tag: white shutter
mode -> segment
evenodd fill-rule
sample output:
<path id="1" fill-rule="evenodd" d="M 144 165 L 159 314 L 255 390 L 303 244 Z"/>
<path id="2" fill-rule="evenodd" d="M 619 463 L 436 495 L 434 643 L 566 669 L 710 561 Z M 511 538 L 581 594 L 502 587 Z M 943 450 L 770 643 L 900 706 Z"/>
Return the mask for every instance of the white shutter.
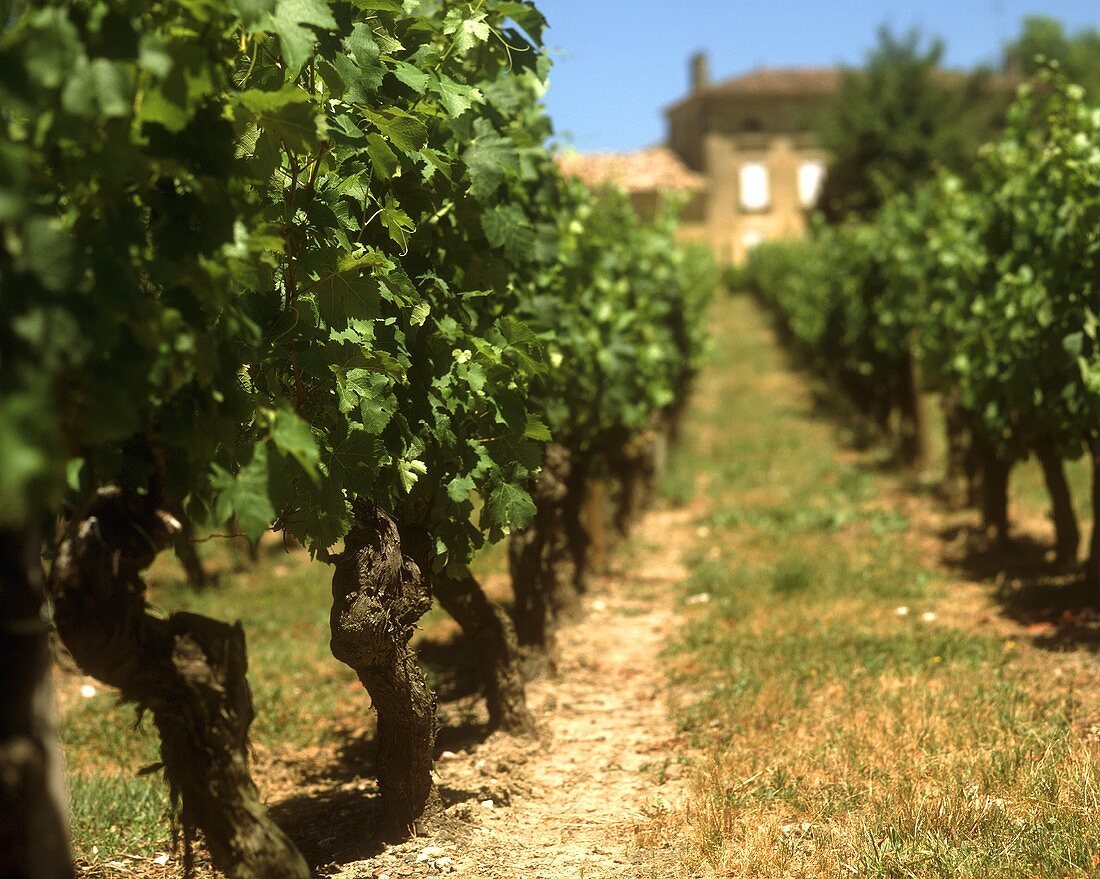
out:
<path id="1" fill-rule="evenodd" d="M 800 203 L 805 208 L 813 207 L 818 199 L 825 173 L 825 167 L 823 163 L 818 161 L 804 162 L 798 169 L 798 187 Z"/>
<path id="2" fill-rule="evenodd" d="M 747 163 L 740 168 L 740 198 L 742 208 L 746 210 L 761 210 L 767 208 L 770 203 L 770 190 L 768 168 L 762 163 Z"/>

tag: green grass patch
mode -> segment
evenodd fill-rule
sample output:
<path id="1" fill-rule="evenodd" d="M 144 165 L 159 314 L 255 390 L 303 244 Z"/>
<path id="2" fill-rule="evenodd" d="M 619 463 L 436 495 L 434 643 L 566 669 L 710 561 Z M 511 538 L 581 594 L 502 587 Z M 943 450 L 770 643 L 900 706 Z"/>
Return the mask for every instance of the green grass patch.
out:
<path id="1" fill-rule="evenodd" d="M 172 850 L 167 790 L 157 777 L 126 777 L 74 774 L 69 777 L 72 805 L 73 845 L 80 857 L 93 862 L 115 859 L 124 855 L 149 857 Z"/>
<path id="2" fill-rule="evenodd" d="M 198 592 L 186 585 L 181 570 L 171 553 L 162 554 L 149 572 L 150 602 L 162 613 L 185 609 L 228 621 L 241 620 L 247 636 L 250 681 L 256 713 L 250 736 L 259 753 L 254 765 L 263 789 L 264 761 L 293 763 L 304 754 L 327 748 L 334 758 L 341 743 L 373 726 L 374 715 L 369 698 L 353 672 L 329 653 L 329 616 L 332 569 L 298 548 L 287 553 L 273 541 L 263 546 L 256 564 L 249 562 L 241 546 L 213 541 L 200 546 L 207 566 L 218 582 Z M 62 675 L 58 681 L 62 707 L 62 738 L 70 779 L 74 848 L 77 856 L 92 863 L 167 850 L 170 829 L 166 807 L 167 790 L 160 773 L 138 778 L 138 771 L 159 761 L 159 738 L 150 716 L 138 726 L 133 706 L 118 704 L 113 690 L 97 685 L 95 695 L 86 699 L 78 692 L 85 679 Z M 492 548 L 478 560 L 479 570 L 493 574 L 506 570 L 507 558 L 502 548 Z M 421 630 L 429 635 L 449 618 L 436 606 L 421 621 Z M 453 674 L 452 670 L 429 667 L 425 668 L 431 683 Z"/>
<path id="3" fill-rule="evenodd" d="M 704 372 L 698 406 L 685 428 L 684 469 L 705 470 L 709 512 L 688 560 L 691 573 L 684 587 L 686 603 L 687 625 L 669 653 L 681 703 L 677 721 L 698 749 L 683 835 L 690 840 L 689 869 L 702 864 L 721 875 L 767 877 L 853 876 L 898 879 L 1091 876 L 1100 844 L 1095 758 L 1073 730 L 1074 699 L 1010 641 L 945 624 L 954 600 L 949 585 L 907 539 L 908 519 L 880 503 L 886 477 L 839 453 L 835 426 L 815 416 L 803 383 L 790 372 L 752 301 L 735 297 L 716 305 L 715 334 L 724 341 L 720 359 Z M 1028 505 L 1031 474 L 1025 467 L 1017 483 L 1019 503 Z"/>

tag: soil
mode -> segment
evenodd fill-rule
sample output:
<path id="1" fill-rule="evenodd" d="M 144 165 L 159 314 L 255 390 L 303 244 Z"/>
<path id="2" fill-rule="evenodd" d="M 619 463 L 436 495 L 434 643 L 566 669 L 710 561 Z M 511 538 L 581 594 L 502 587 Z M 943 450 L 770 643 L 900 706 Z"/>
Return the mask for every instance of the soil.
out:
<path id="1" fill-rule="evenodd" d="M 673 844 L 666 840 L 639 845 L 638 839 L 653 823 L 667 820 L 686 796 L 686 774 L 680 758 L 688 747 L 672 724 L 663 647 L 678 624 L 679 585 L 687 574 L 680 555 L 691 543 L 695 510 L 650 511 L 638 524 L 630 545 L 629 569 L 601 576 L 585 599 L 585 616 L 560 631 L 556 672 L 528 685 L 528 702 L 539 725 L 537 740 L 495 735 L 442 754 L 435 767 L 446 810 L 442 825 L 433 833 L 395 846 L 378 843 L 368 858 L 337 850 L 318 872 L 343 879 L 422 877 L 451 874 L 490 879 L 591 879 L 679 875 Z M 352 805 L 311 822 L 276 800 L 273 808 L 316 864 L 327 860 L 323 838 L 314 852 L 305 836 L 316 832 L 335 841 L 347 837 L 340 824 L 357 819 Z M 439 716 L 444 730 L 478 729 L 484 719 L 475 697 L 442 703 Z M 334 787 L 331 780 L 312 793 L 335 804 L 368 798 L 374 783 L 367 777 L 353 777 Z M 298 787 L 295 798 L 304 806 L 312 792 Z"/>
<path id="2" fill-rule="evenodd" d="M 663 879 L 686 874 L 675 840 L 688 796 L 689 742 L 673 723 L 668 661 L 661 652 L 679 627 L 686 567 L 683 556 L 693 548 L 701 507 L 650 510 L 638 523 L 632 540 L 617 552 L 617 569 L 599 578 L 585 597 L 583 618 L 560 631 L 556 672 L 527 685 L 528 703 L 540 727 L 536 740 L 484 734 L 487 717 L 476 693 L 445 693 L 439 709 L 441 729 L 436 774 L 446 813 L 434 832 L 391 846 L 370 835 L 376 825 L 372 725 L 363 727 L 356 698 L 338 724 L 346 728 L 349 744 L 338 755 L 320 747 L 275 755 L 257 751 L 256 774 L 277 818 L 321 875 L 349 879 L 388 879 L 450 875 L 492 879 Z M 997 596 L 1000 588 L 1028 582 L 1032 567 L 1044 571 L 1043 551 L 1053 535 L 1047 519 L 1013 513 L 1013 547 L 1008 552 L 983 549 L 974 512 L 952 512 L 904 474 L 894 472 L 870 503 L 902 513 L 908 522 L 907 538 L 927 567 L 940 569 L 950 586 L 938 610 L 941 622 L 1011 640 L 1036 668 L 1036 679 L 1071 686 L 1079 702 L 1074 721 L 1085 739 L 1100 739 L 1100 616 L 1072 603 L 1017 607 Z M 178 864 L 156 866 L 130 864 L 126 876 L 178 876 Z M 841 447 L 837 456 L 878 472 L 874 454 Z M 807 393 L 785 371 L 775 393 Z M 489 592 L 503 599 L 509 591 L 505 576 L 485 582 Z M 443 624 L 434 636 L 438 642 L 458 633 L 457 627 Z M 710 401 L 701 393 L 696 404 L 705 409 Z M 716 426 L 703 420 L 701 431 L 716 431 Z"/>

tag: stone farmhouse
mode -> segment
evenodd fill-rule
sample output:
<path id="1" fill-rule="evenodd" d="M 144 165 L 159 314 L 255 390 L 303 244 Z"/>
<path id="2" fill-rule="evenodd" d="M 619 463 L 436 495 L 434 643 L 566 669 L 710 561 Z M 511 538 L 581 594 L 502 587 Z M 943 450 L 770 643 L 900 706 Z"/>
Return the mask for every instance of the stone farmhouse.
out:
<path id="1" fill-rule="evenodd" d="M 827 154 L 819 147 L 813 125 L 815 116 L 841 83 L 839 68 L 758 69 L 744 75 L 712 84 L 705 54 L 692 58 L 692 92 L 666 110 L 669 148 L 685 166 L 705 178 L 704 197 L 684 219 L 684 237 L 708 241 L 722 262 L 741 263 L 755 244 L 771 239 L 801 236 L 806 231 L 807 213 L 815 205 L 827 165 Z"/>
<path id="2" fill-rule="evenodd" d="M 813 115 L 840 83 L 839 69 L 760 69 L 724 82 L 710 82 L 706 55 L 698 54 L 691 59 L 691 93 L 665 110 L 668 126 L 667 145 L 625 154 L 567 152 L 558 159 L 563 171 L 593 186 L 616 185 L 625 189 L 641 214 L 653 214 L 663 198 L 674 192 L 681 200 L 682 237 L 710 243 L 721 262 L 741 263 L 752 246 L 764 240 L 804 234 L 808 209 L 814 204 L 824 175 L 827 157 L 817 145 L 812 126 Z"/>
<path id="3" fill-rule="evenodd" d="M 706 54 L 699 53 L 690 60 L 691 92 L 665 110 L 668 138 L 663 146 L 626 154 L 563 154 L 559 160 L 563 170 L 594 186 L 613 184 L 625 188 L 639 212 L 651 215 L 669 194 L 676 194 L 684 204 L 681 214 L 683 238 L 708 242 L 721 262 L 741 264 L 753 246 L 765 240 L 803 236 L 826 174 L 828 155 L 819 145 L 814 120 L 841 85 L 843 74 L 841 68 L 759 68 L 739 77 L 711 82 Z M 1010 92 L 1019 81 L 1018 77 L 994 76 L 987 85 L 996 91 Z M 945 77 L 962 82 L 966 74 L 944 71 Z"/>

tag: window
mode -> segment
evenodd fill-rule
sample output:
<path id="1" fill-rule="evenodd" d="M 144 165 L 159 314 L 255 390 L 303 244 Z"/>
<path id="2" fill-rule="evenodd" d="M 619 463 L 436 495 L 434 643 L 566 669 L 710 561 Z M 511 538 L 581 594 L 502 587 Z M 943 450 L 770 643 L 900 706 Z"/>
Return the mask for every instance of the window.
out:
<path id="1" fill-rule="evenodd" d="M 741 243 L 746 253 L 750 252 L 765 240 L 764 235 L 758 230 L 753 229 L 745 232 L 741 238 Z"/>
<path id="2" fill-rule="evenodd" d="M 819 196 L 825 173 L 825 167 L 823 163 L 818 161 L 810 161 L 802 164 L 798 171 L 798 187 L 800 203 L 805 208 L 810 208 L 815 205 Z"/>
<path id="3" fill-rule="evenodd" d="M 740 199 L 742 208 L 746 210 L 766 210 L 770 203 L 770 195 L 769 176 L 767 168 L 763 163 L 747 163 L 740 168 Z"/>

